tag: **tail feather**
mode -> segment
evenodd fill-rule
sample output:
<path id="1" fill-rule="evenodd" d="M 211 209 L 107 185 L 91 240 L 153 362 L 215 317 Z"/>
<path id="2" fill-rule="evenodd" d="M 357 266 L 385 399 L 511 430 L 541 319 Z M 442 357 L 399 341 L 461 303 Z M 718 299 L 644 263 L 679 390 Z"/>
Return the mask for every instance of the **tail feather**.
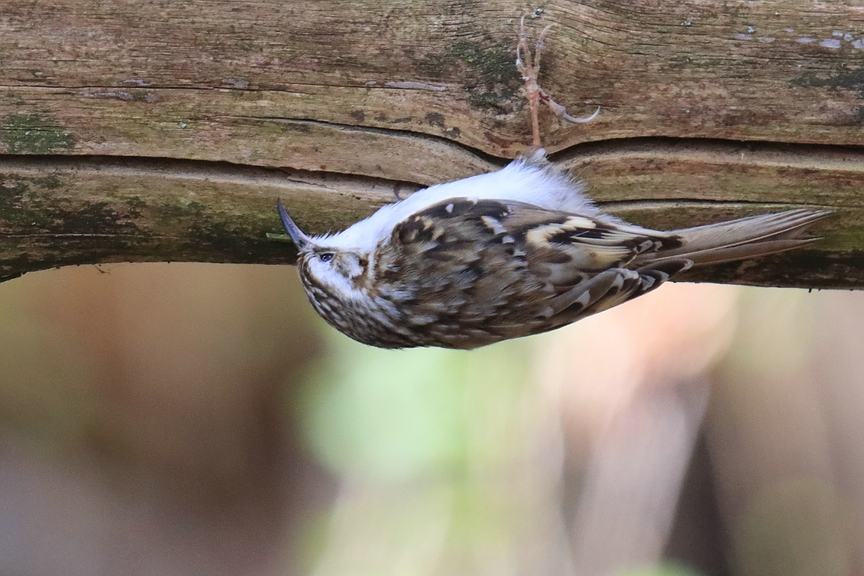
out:
<path id="1" fill-rule="evenodd" d="M 812 224 L 829 216 L 832 212 L 823 210 L 797 209 L 784 212 L 755 216 L 724 222 L 674 231 L 682 240 L 682 246 L 645 255 L 644 259 L 639 264 L 652 266 L 668 260 L 685 259 L 692 261 L 694 265 L 705 265 L 759 257 L 801 247 L 819 240 L 821 238 L 801 237 L 802 233 Z"/>

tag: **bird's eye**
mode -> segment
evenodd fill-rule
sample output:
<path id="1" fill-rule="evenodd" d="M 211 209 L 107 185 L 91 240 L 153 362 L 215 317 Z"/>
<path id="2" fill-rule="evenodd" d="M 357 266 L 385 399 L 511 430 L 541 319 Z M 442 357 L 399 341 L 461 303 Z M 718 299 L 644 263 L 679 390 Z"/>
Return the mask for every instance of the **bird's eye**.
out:
<path id="1" fill-rule="evenodd" d="M 334 253 L 323 253 L 318 256 L 321 262 L 326 263 L 330 262 L 334 257 Z"/>

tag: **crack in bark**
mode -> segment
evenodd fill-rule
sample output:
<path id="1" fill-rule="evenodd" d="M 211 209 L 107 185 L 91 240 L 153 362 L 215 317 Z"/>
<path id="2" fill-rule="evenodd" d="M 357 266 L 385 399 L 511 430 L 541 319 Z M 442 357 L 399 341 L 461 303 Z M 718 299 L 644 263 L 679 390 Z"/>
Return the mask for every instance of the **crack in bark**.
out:
<path id="1" fill-rule="evenodd" d="M 709 200 L 683 197 L 679 198 L 664 198 L 660 200 L 628 200 L 596 201 L 597 206 L 623 211 L 628 210 L 661 210 L 671 208 L 692 208 L 696 207 L 703 208 L 719 207 L 736 208 L 761 208 L 771 210 L 787 210 L 791 206 L 835 210 L 839 208 L 857 208 L 850 206 L 845 206 L 792 202 L 766 202 L 762 201 L 720 200 L 713 199 Z"/>
<path id="2" fill-rule="evenodd" d="M 393 201 L 401 188 L 420 188 L 417 183 L 327 171 L 313 171 L 177 158 L 0 154 L 0 277 L 9 278 L 29 271 L 65 265 L 140 260 L 291 263 L 295 254 L 293 246 L 267 239 L 267 234 L 282 232 L 273 204 L 281 196 L 295 216 L 312 234 L 341 228 L 366 215 L 377 206 Z M 824 244 L 769 259 L 750 269 L 720 267 L 689 279 L 821 287 L 864 287 L 864 269 L 859 270 L 860 251 L 864 246 L 864 209 L 849 195 L 797 196 L 782 200 L 699 198 L 680 193 L 674 196 L 615 199 L 616 165 L 634 159 L 657 159 L 661 175 L 669 162 L 685 173 L 689 162 L 708 165 L 710 173 L 741 175 L 740 169 L 768 166 L 793 169 L 793 177 L 839 172 L 848 176 L 847 190 L 864 183 L 864 148 L 840 146 L 642 138 L 580 144 L 553 156 L 561 166 L 604 168 L 588 182 L 607 187 L 606 197 L 597 203 L 614 212 L 630 212 L 664 224 L 711 216 L 711 209 L 720 209 L 726 215 L 761 209 L 770 210 L 802 205 L 838 210 L 841 220 L 819 229 L 828 237 Z M 408 136 L 412 133 L 375 128 L 376 132 Z"/>
<path id="3" fill-rule="evenodd" d="M 726 164 L 733 163 L 745 166 L 772 166 L 811 170 L 840 169 L 851 172 L 864 172 L 864 146 L 857 147 L 819 144 L 796 144 L 705 139 L 688 139 L 656 137 L 614 139 L 577 144 L 549 155 L 551 161 L 563 165 L 578 165 L 591 161 L 648 156 L 671 160 L 696 160 Z M 221 161 L 197 160 L 169 157 L 99 155 L 28 155 L 0 154 L 0 163 L 9 168 L 26 168 L 35 170 L 70 169 L 87 166 L 102 169 L 110 165 L 116 169 L 141 171 L 154 170 L 163 175 L 176 172 L 177 176 L 208 178 L 218 174 L 225 179 L 275 177 L 286 179 L 286 171 L 309 176 L 327 174 L 347 181 L 368 182 L 399 182 L 391 179 L 342 173 L 335 171 L 313 171 L 282 167 L 267 167 Z M 344 124 L 304 118 L 265 116 L 226 116 L 248 120 L 296 122 L 385 135 L 411 137 L 445 143 L 502 167 L 511 159 L 490 156 L 472 147 L 438 136 L 411 131 Z"/>

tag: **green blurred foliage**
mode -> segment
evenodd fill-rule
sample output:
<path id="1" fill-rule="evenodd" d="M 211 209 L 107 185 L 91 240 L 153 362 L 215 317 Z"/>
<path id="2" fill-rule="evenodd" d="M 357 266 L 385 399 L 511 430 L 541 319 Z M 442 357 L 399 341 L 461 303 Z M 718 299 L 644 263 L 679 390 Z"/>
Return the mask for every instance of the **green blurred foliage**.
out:
<path id="1" fill-rule="evenodd" d="M 393 351 L 375 349 L 352 341 L 327 328 L 329 347 L 307 376 L 299 413 L 313 451 L 338 475 L 356 475 L 383 480 L 404 480 L 428 474 L 454 473 L 466 466 L 505 461 L 519 454 L 525 444 L 518 439 L 515 406 L 525 390 L 526 376 L 530 363 L 530 346 L 523 341 L 484 348 L 473 353 L 436 349 L 420 349 Z"/>
<path id="2" fill-rule="evenodd" d="M 617 574 L 614 576 L 699 576 L 699 573 L 678 564 L 672 563 L 666 563 L 658 566 L 629 570 Z"/>
<path id="3" fill-rule="evenodd" d="M 481 573 L 493 565 L 516 565 L 520 545 L 536 516 L 534 496 L 527 488 L 523 470 L 535 436 L 539 413 L 533 401 L 536 392 L 529 383 L 535 341 L 525 340 L 504 343 L 471 352 L 430 349 L 383 351 L 358 344 L 326 327 L 328 348 L 307 374 L 299 402 L 295 406 L 311 451 L 340 479 L 340 494 L 306 545 L 318 550 L 311 559 L 317 575 L 381 575 L 440 574 Z"/>

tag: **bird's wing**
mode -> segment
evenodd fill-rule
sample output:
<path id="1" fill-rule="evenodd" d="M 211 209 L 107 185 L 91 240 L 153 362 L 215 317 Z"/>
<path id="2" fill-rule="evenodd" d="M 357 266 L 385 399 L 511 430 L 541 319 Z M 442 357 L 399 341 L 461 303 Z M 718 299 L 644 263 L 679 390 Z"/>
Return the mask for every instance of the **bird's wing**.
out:
<path id="1" fill-rule="evenodd" d="M 428 320 L 470 326 L 500 335 L 509 331 L 516 335 L 549 330 L 627 300 L 658 285 L 671 273 L 687 266 L 686 260 L 667 261 L 657 270 L 626 268 L 638 255 L 678 247 L 681 243 L 676 236 L 603 221 L 591 217 L 547 210 L 529 204 L 507 201 L 453 198 L 432 206 L 410 216 L 395 226 L 388 245 L 382 247 L 376 269 L 384 284 L 393 283 L 411 287 L 411 294 L 405 294 L 406 299 L 420 308 L 434 311 Z M 531 324 L 537 328 L 526 331 Z"/>

